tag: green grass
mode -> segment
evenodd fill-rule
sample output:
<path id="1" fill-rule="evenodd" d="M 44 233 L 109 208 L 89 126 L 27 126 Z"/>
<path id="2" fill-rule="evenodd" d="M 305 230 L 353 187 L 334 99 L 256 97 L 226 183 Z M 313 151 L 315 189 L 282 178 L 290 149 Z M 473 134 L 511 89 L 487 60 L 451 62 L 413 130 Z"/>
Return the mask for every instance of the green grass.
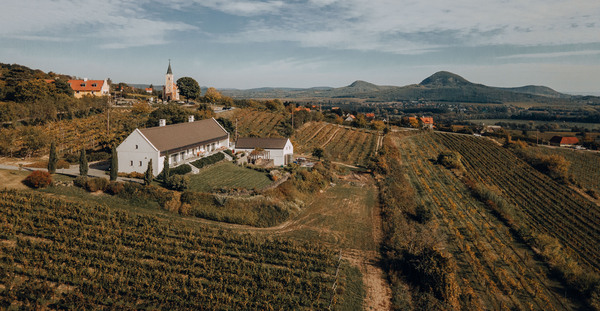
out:
<path id="1" fill-rule="evenodd" d="M 189 175 L 190 177 L 190 184 L 189 191 L 207 192 L 217 188 L 227 187 L 230 188 L 260 189 L 267 186 L 272 182 L 266 174 L 250 169 L 240 167 L 230 162 L 221 162 L 201 170 L 198 174 Z"/>

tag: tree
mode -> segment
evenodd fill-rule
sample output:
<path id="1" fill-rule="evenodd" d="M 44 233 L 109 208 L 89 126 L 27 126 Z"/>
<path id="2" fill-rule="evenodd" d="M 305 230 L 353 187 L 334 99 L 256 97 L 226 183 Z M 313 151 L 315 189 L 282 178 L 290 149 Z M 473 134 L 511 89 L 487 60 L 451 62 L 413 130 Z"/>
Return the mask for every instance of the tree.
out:
<path id="1" fill-rule="evenodd" d="M 32 127 L 26 127 L 20 131 L 23 138 L 24 144 L 29 156 L 35 155 L 39 151 L 47 145 L 47 135 L 40 129 L 36 127 L 30 126 Z"/>
<path id="2" fill-rule="evenodd" d="M 80 176 L 84 176 L 84 177 L 88 175 L 88 162 L 86 153 L 85 148 L 82 148 L 80 152 L 79 163 L 79 168 Z"/>
<path id="3" fill-rule="evenodd" d="M 118 176 L 118 156 L 117 151 L 115 146 L 113 144 L 111 152 L 111 157 L 110 176 L 110 180 L 112 181 L 116 181 Z"/>
<path id="4" fill-rule="evenodd" d="M 182 95 L 189 101 L 189 99 L 198 99 L 200 96 L 200 87 L 197 81 L 194 79 L 190 77 L 183 77 L 179 79 L 178 79 L 176 83 L 180 93 Z"/>
<path id="5" fill-rule="evenodd" d="M 150 185 L 153 179 L 153 178 L 152 159 L 150 159 L 148 163 L 147 169 L 144 175 L 144 184 L 146 185 Z"/>
<path id="6" fill-rule="evenodd" d="M 163 179 L 162 177 L 163 181 L 164 182 L 166 183 L 170 175 L 169 156 L 168 151 L 165 156 L 163 169 L 162 173 Z"/>
<path id="7" fill-rule="evenodd" d="M 53 140 L 50 147 L 50 150 L 48 164 L 48 171 L 50 174 L 54 174 L 56 172 L 57 166 L 58 158 L 56 150 L 55 142 Z"/>
<path id="8" fill-rule="evenodd" d="M 317 157 L 319 160 L 319 162 L 324 155 L 324 150 L 322 148 L 316 147 L 318 148 L 314 148 L 312 152 L 312 156 Z"/>
<path id="9" fill-rule="evenodd" d="M 208 88 L 204 96 L 203 101 L 209 103 L 215 103 L 219 102 L 222 98 L 222 97 L 221 93 L 217 91 L 214 87 L 209 87 L 211 88 Z"/>

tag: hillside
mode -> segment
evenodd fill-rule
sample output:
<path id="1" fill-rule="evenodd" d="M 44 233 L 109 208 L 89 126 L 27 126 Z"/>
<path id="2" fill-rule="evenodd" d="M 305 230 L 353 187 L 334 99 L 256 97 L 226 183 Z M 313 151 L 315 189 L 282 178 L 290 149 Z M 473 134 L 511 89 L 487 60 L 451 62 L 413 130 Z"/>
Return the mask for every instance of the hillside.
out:
<path id="1" fill-rule="evenodd" d="M 324 87 L 303 89 L 279 88 L 266 88 L 246 90 L 222 90 L 223 94 L 237 98 L 270 98 L 293 99 L 343 99 L 366 100 L 377 102 L 394 101 L 410 101 L 419 100 L 449 102 L 496 103 L 517 102 L 562 103 L 574 103 L 580 100 L 590 100 L 600 102 L 600 97 L 583 97 L 564 94 L 543 86 L 526 86 L 510 88 L 494 87 L 473 83 L 458 75 L 443 70 L 428 77 L 419 83 L 405 86 L 382 86 L 358 80 L 345 87 L 333 88 Z"/>

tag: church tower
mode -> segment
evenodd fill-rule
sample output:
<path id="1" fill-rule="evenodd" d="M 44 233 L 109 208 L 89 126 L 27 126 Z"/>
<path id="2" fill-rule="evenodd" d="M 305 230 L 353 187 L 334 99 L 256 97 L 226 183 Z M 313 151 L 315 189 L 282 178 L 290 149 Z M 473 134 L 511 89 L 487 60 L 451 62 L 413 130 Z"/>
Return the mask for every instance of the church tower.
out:
<path id="1" fill-rule="evenodd" d="M 169 59 L 169 63 L 165 79 L 164 94 L 164 100 L 168 101 L 173 100 L 179 100 L 179 92 L 175 83 L 174 78 L 171 67 L 170 61 Z"/>

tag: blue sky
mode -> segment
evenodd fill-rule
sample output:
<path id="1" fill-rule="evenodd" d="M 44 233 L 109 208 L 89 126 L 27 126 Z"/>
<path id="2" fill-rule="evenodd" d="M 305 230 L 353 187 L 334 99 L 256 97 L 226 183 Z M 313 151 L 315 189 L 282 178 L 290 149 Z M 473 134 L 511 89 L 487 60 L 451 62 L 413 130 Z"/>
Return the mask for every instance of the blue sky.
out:
<path id="1" fill-rule="evenodd" d="M 202 85 L 223 88 L 345 86 L 358 79 L 382 85 L 405 85 L 415 83 L 440 70 L 454 72 L 474 82 L 497 86 L 545 85 L 564 92 L 600 92 L 600 2 L 596 0 L 531 0 L 525 1 L 503 0 L 425 0 L 301 0 L 287 1 L 207 0 L 139 1 L 117 0 L 23 0 L 3 2 L 0 6 L 0 62 L 21 64 L 34 68 L 96 79 L 109 77 L 116 82 L 163 84 L 168 60 L 171 59 L 175 77 L 192 76 Z"/>

